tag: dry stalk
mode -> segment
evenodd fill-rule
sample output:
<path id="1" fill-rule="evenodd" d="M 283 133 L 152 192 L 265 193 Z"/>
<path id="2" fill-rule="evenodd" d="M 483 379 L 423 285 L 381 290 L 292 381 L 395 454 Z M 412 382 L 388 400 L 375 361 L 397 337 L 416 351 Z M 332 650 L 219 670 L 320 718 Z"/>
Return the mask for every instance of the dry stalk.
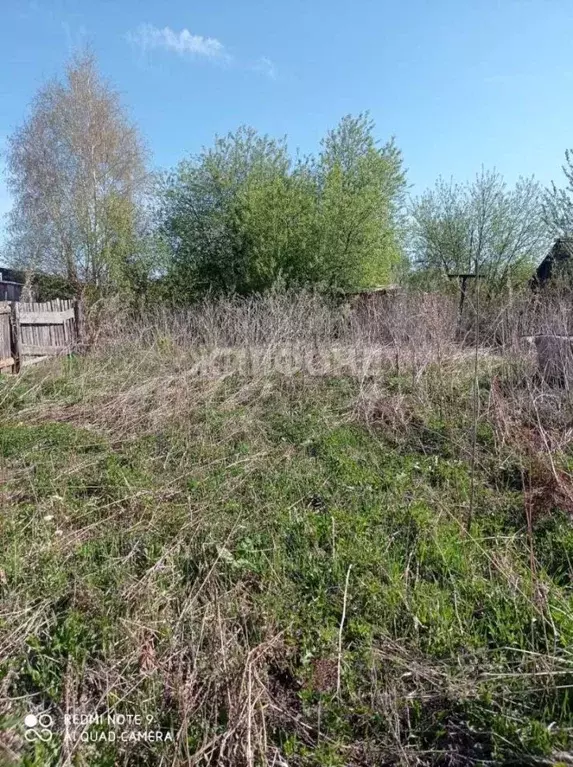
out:
<path id="1" fill-rule="evenodd" d="M 343 607 L 341 619 L 338 636 L 338 646 L 337 669 L 337 679 L 336 692 L 338 696 L 340 696 L 341 682 L 342 656 L 342 650 L 343 632 L 346 614 L 348 592 L 350 573 L 352 568 L 352 564 L 350 564 L 347 571 L 346 576 L 343 600 Z"/>

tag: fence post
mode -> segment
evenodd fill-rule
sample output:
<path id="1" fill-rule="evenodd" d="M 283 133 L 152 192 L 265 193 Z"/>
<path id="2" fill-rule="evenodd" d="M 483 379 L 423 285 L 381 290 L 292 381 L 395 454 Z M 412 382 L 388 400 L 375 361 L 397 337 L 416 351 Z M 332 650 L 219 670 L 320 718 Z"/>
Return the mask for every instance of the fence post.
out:
<path id="1" fill-rule="evenodd" d="M 77 297 L 74 301 L 74 313 L 76 329 L 76 345 L 81 349 L 85 341 L 85 328 L 84 319 L 83 300 Z"/>
<path id="2" fill-rule="evenodd" d="M 11 301 L 10 326 L 10 330 L 12 357 L 14 361 L 13 370 L 14 373 L 20 373 L 22 363 L 21 346 L 20 306 L 18 301 Z"/>

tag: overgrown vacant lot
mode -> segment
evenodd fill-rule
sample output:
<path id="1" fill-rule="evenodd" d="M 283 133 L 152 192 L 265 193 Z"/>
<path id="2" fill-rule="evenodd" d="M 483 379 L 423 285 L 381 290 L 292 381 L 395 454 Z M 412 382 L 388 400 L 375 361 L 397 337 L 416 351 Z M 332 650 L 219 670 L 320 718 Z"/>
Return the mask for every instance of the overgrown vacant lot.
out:
<path id="1" fill-rule="evenodd" d="M 476 400 L 472 359 L 431 361 L 417 371 L 388 362 L 364 379 L 343 375 L 239 374 L 208 378 L 192 373 L 188 357 L 171 336 L 156 336 L 138 345 L 120 344 L 0 380 L 1 534 L 1 739 L 5 763 L 32 765 L 398 765 L 541 764 L 571 763 L 573 659 L 573 552 L 570 409 L 567 391 L 538 387 L 525 360 L 480 357 Z M 152 717 L 146 725 L 64 724 L 64 716 L 112 712 Z M 23 715 L 44 710 L 55 717 L 51 742 L 24 742 Z M 121 740 L 121 731 L 156 730 L 172 734 L 167 742 Z"/>

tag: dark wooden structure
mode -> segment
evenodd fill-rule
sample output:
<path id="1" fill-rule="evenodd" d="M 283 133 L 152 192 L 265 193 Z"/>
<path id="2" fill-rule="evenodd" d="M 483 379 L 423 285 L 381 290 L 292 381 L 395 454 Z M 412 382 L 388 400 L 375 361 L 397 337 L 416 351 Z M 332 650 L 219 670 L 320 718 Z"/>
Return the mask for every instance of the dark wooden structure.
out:
<path id="1" fill-rule="evenodd" d="M 24 285 L 24 280 L 21 273 L 11 269 L 2 267 L 0 265 L 0 301 L 16 301 L 20 300 L 21 295 Z"/>
<path id="2" fill-rule="evenodd" d="M 555 277 L 560 267 L 570 263 L 573 272 L 573 237 L 561 237 L 556 240 L 548 253 L 538 266 L 535 274 L 530 281 L 531 288 L 535 290 L 541 287 L 545 284 L 553 277 Z"/>
<path id="3" fill-rule="evenodd" d="M 400 293 L 400 286 L 396 285 L 387 285 L 348 291 L 341 294 L 344 299 L 353 309 L 376 305 L 380 302 L 384 302 L 385 298 L 395 296 Z"/>

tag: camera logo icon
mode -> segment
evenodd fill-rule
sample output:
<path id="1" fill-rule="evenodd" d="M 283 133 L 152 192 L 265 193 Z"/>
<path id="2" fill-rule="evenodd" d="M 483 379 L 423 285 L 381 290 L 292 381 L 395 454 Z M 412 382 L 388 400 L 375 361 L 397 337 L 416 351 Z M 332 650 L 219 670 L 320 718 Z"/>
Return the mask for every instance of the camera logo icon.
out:
<path id="1" fill-rule="evenodd" d="M 53 735 L 51 729 L 53 726 L 53 719 L 48 713 L 41 713 L 37 715 L 33 714 L 25 715 L 24 724 L 26 729 L 24 735 L 25 740 L 30 743 L 37 741 L 48 742 L 52 739 Z"/>

